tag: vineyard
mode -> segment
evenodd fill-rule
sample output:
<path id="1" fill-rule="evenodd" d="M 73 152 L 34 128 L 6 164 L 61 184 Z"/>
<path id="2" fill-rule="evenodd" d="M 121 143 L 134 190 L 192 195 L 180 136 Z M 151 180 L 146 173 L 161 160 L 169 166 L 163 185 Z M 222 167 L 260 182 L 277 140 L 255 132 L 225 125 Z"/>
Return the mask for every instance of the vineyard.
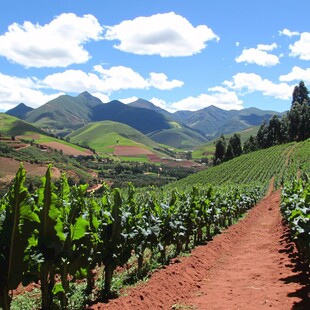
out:
<path id="1" fill-rule="evenodd" d="M 281 210 L 288 223 L 301 251 L 309 258 L 309 218 L 310 190 L 307 175 L 310 171 L 310 141 L 281 145 L 242 156 L 169 185 L 162 189 L 142 193 L 129 184 L 127 190 L 111 189 L 105 185 L 100 198 L 87 192 L 87 185 L 69 186 L 65 174 L 57 184 L 51 179 L 51 167 L 49 166 L 39 189 L 31 194 L 25 186 L 26 172 L 21 164 L 10 190 L 0 199 L 0 263 L 2 267 L 0 271 L 0 304 L 4 310 L 13 308 L 17 297 L 11 294 L 21 284 L 26 285 L 32 282 L 40 283 L 40 292 L 29 309 L 37 308 L 48 309 L 81 309 L 92 302 L 111 297 L 114 290 L 115 280 L 119 274 L 125 274 L 124 284 L 146 275 L 151 265 L 165 265 L 174 257 L 183 253 L 187 253 L 198 244 L 202 244 L 235 222 L 264 196 L 270 179 L 275 175 L 275 187 L 283 186 Z M 83 289 L 83 296 L 78 303 L 73 297 L 78 285 Z"/>

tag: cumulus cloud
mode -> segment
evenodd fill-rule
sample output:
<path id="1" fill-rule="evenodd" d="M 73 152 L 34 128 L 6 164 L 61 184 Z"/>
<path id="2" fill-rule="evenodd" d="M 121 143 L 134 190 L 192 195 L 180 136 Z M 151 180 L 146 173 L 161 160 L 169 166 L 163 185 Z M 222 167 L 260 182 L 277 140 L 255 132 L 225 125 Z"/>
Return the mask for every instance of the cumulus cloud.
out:
<path id="1" fill-rule="evenodd" d="M 277 48 L 277 43 L 272 43 L 274 44 L 268 45 L 260 44 L 255 48 L 244 49 L 241 54 L 241 55 L 234 60 L 238 63 L 239 63 L 243 62 L 251 64 L 256 64 L 262 66 L 273 66 L 279 64 L 279 57 L 275 55 L 267 53 L 267 51 L 271 51 L 276 48 Z"/>
<path id="2" fill-rule="evenodd" d="M 277 84 L 267 79 L 264 79 L 260 76 L 254 73 L 238 73 L 232 77 L 232 81 L 225 81 L 224 84 L 232 89 L 239 91 L 244 91 L 247 93 L 260 92 L 264 94 L 262 95 L 269 96 L 274 97 L 274 98 L 286 100 L 290 98 L 292 93 L 292 87 L 285 83 L 281 83 Z"/>
<path id="3" fill-rule="evenodd" d="M 106 26 L 105 40 L 118 40 L 121 42 L 113 47 L 123 51 L 141 55 L 159 55 L 163 57 L 191 56 L 202 51 L 206 46 L 206 42 L 212 40 L 219 40 L 219 38 L 207 25 L 200 25 L 195 27 L 185 18 L 172 12 L 168 13 L 158 14 L 147 17 L 139 17 L 132 20 L 126 20 L 115 26 Z"/>
<path id="4" fill-rule="evenodd" d="M 209 93 L 205 94 L 200 94 L 199 96 L 195 97 L 190 96 L 179 101 L 173 103 L 169 105 L 171 109 L 175 111 L 182 110 L 187 110 L 194 111 L 205 108 L 212 105 L 225 110 L 229 110 L 234 109 L 239 110 L 243 108 L 243 101 L 239 99 L 235 92 L 221 86 L 216 86 L 218 87 L 208 88 Z"/>
<path id="5" fill-rule="evenodd" d="M 169 106 L 166 101 L 162 100 L 164 99 L 161 99 L 154 97 L 149 100 L 149 101 L 155 105 L 170 112 L 173 112 L 173 110 L 169 108 Z"/>
<path id="6" fill-rule="evenodd" d="M 304 32 L 300 34 L 300 39 L 293 44 L 292 43 L 289 47 L 291 51 L 290 56 L 297 57 L 298 57 L 303 60 L 310 60 L 310 32 Z"/>
<path id="7" fill-rule="evenodd" d="M 118 99 L 119 101 L 125 104 L 128 104 L 138 100 L 139 98 L 134 96 L 132 97 L 120 99 Z"/>
<path id="8" fill-rule="evenodd" d="M 182 86 L 184 82 L 176 80 L 169 81 L 167 76 L 162 73 L 157 73 L 151 72 L 149 78 L 144 78 L 138 73 L 129 67 L 119 66 L 112 67 L 108 69 L 103 68 L 101 65 L 96 65 L 94 68 L 95 73 L 86 73 L 81 70 L 67 70 L 63 72 L 49 75 L 43 81 L 44 84 L 51 88 L 67 92 L 78 92 L 82 89 L 91 92 L 99 92 L 107 94 L 120 90 L 127 89 L 145 89 L 152 87 L 162 90 L 168 90 L 173 88 Z"/>
<path id="9" fill-rule="evenodd" d="M 27 20 L 21 25 L 15 23 L 9 26 L 7 32 L 0 37 L 0 54 L 12 62 L 20 64 L 26 67 L 66 67 L 71 64 L 78 64 L 87 62 L 90 57 L 89 53 L 84 49 L 83 44 L 91 40 L 101 40 L 100 34 L 103 30 L 96 18 L 92 15 L 86 15 L 79 17 L 72 13 L 65 13 L 58 16 L 48 24 L 42 26 L 38 24 L 33 24 Z"/>
<path id="10" fill-rule="evenodd" d="M 22 102 L 31 107 L 35 108 L 63 94 L 60 92 L 48 95 L 43 93 L 40 89 L 40 84 L 38 80 L 33 78 L 20 78 L 18 77 L 5 75 L 0 73 L 0 101 L 1 105 L 0 108 L 2 111 L 6 111 L 14 107 Z"/>
<path id="11" fill-rule="evenodd" d="M 263 51 L 271 51 L 277 48 L 278 47 L 276 43 L 273 43 L 269 45 L 262 44 L 258 44 L 257 47 L 257 49 Z"/>
<path id="12" fill-rule="evenodd" d="M 298 81 L 302 80 L 305 82 L 310 83 L 310 68 L 304 69 L 301 68 L 297 66 L 294 66 L 291 71 L 291 72 L 285 75 L 281 75 L 279 78 L 279 80 L 283 82 Z"/>
<path id="13" fill-rule="evenodd" d="M 284 29 L 280 31 L 279 30 L 279 35 L 284 35 L 289 37 L 298 36 L 299 34 L 299 32 L 293 31 L 291 31 L 286 28 Z"/>
<path id="14" fill-rule="evenodd" d="M 167 76 L 163 73 L 159 73 L 151 72 L 150 74 L 150 78 L 148 79 L 149 83 L 149 85 L 155 88 L 162 90 L 167 90 L 183 86 L 184 83 L 182 81 L 176 80 L 169 81 Z"/>

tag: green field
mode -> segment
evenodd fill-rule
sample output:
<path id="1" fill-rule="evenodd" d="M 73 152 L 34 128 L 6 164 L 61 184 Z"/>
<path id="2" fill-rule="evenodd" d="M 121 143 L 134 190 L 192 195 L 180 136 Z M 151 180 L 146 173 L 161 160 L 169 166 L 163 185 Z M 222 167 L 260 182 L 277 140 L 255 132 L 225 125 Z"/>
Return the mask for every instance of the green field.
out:
<path id="1" fill-rule="evenodd" d="M 165 188 L 170 189 L 174 188 L 183 189 L 194 186 L 202 186 L 206 184 L 220 185 L 231 184 L 248 184 L 254 182 L 262 183 L 267 182 L 275 175 L 276 187 L 292 176 L 296 176 L 298 169 L 308 172 L 310 168 L 309 160 L 310 156 L 310 140 L 302 142 L 279 145 L 266 149 L 261 150 L 238 157 L 214 167 L 212 167 L 174 183 L 168 184 Z"/>
<path id="2" fill-rule="evenodd" d="M 110 121 L 103 121 L 101 122 L 91 123 L 75 131 L 67 136 L 71 141 L 80 145 L 87 145 L 94 149 L 99 153 L 113 153 L 115 145 L 126 146 L 137 146 L 142 147 L 147 149 L 152 148 L 157 145 L 156 143 L 138 131 L 124 124 L 119 123 Z"/>

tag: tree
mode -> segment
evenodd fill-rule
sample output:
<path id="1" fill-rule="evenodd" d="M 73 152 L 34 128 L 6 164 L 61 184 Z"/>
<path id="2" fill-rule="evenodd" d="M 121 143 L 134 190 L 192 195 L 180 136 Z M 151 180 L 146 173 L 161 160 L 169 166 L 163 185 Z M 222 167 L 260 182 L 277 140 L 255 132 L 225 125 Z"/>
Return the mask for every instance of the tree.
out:
<path id="1" fill-rule="evenodd" d="M 278 116 L 274 115 L 269 122 L 267 138 L 268 144 L 269 145 L 273 146 L 279 144 L 281 140 L 281 121 Z"/>
<path id="2" fill-rule="evenodd" d="M 234 156 L 235 157 L 240 156 L 242 153 L 241 139 L 240 134 L 235 133 L 230 139 L 229 142 L 231 144 Z"/>
<path id="3" fill-rule="evenodd" d="M 264 120 L 257 133 L 257 145 L 259 149 L 262 149 L 268 147 L 267 135 L 268 133 L 268 127 L 265 120 Z"/>
<path id="4" fill-rule="evenodd" d="M 243 153 L 249 153 L 257 150 L 258 148 L 257 143 L 257 139 L 251 135 L 244 143 L 243 149 Z"/>
<path id="5" fill-rule="evenodd" d="M 296 102 L 298 102 L 300 104 L 306 103 L 308 106 L 310 102 L 309 93 L 309 92 L 303 81 L 300 81 L 299 85 L 297 86 L 295 86 L 292 96 L 292 105 Z"/>
<path id="6" fill-rule="evenodd" d="M 226 151 L 224 158 L 224 161 L 227 161 L 233 159 L 235 156 L 233 149 L 233 147 L 231 143 L 231 141 L 229 141 Z"/>
<path id="7" fill-rule="evenodd" d="M 222 162 L 223 162 L 226 151 L 226 143 L 224 135 L 220 135 L 222 136 L 216 141 L 215 146 L 215 152 L 213 161 L 214 165 L 216 165 Z"/>

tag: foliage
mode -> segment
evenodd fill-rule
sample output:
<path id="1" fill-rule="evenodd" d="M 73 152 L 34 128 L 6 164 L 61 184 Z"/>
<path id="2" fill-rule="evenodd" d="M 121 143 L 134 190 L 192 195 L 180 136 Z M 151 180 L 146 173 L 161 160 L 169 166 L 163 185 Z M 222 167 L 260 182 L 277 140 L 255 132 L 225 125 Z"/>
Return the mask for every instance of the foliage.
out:
<path id="1" fill-rule="evenodd" d="M 306 260 L 310 263 L 310 194 L 310 190 L 309 177 L 306 175 L 304 180 L 300 179 L 294 181 L 286 184 L 282 191 L 282 196 L 281 209 L 282 213 L 290 228 L 291 234 L 296 243 L 298 250 L 304 255 Z"/>
<path id="2" fill-rule="evenodd" d="M 310 105 L 309 92 L 303 81 L 301 81 L 298 86 L 295 86 L 292 97 L 292 104 L 290 110 L 281 119 L 277 116 L 273 116 L 268 123 L 266 121 L 262 123 L 257 133 L 256 138 L 246 142 L 246 152 L 253 150 L 267 148 L 276 145 L 296 141 L 303 141 L 310 138 Z"/>
<path id="3" fill-rule="evenodd" d="M 94 287 L 94 277 L 91 270 L 99 265 L 104 265 L 104 284 L 101 296 L 110 294 L 113 272 L 117 267 L 126 264 L 134 253 L 138 258 L 140 271 L 144 264 L 144 253 L 148 247 L 153 258 L 157 257 L 163 264 L 169 260 L 168 249 L 173 248 L 176 255 L 209 238 L 238 219 L 242 214 L 256 203 L 263 193 L 263 188 L 242 186 L 217 189 L 211 186 L 204 188 L 194 188 L 188 192 L 150 192 L 146 197 L 144 193 L 139 193 L 130 185 L 127 193 L 122 193 L 117 189 L 112 190 L 105 186 L 101 197 L 88 196 L 86 190 L 88 185 L 70 186 L 64 174 L 58 187 L 51 179 L 51 167 L 49 166 L 39 189 L 32 196 L 23 185 L 25 178 L 25 170 L 21 167 L 10 190 L 1 200 L 0 219 L 0 230 L 1 264 L 8 267 L 1 270 L 1 302 L 5 310 L 10 308 L 11 297 L 8 290 L 15 289 L 22 281 L 26 284 L 30 280 L 40 281 L 42 301 L 42 309 L 48 309 L 57 297 L 63 310 L 69 307 L 68 297 L 71 293 L 70 282 L 78 278 L 87 280 L 87 289 L 90 293 Z M 24 257 L 21 264 L 19 257 Z"/>

